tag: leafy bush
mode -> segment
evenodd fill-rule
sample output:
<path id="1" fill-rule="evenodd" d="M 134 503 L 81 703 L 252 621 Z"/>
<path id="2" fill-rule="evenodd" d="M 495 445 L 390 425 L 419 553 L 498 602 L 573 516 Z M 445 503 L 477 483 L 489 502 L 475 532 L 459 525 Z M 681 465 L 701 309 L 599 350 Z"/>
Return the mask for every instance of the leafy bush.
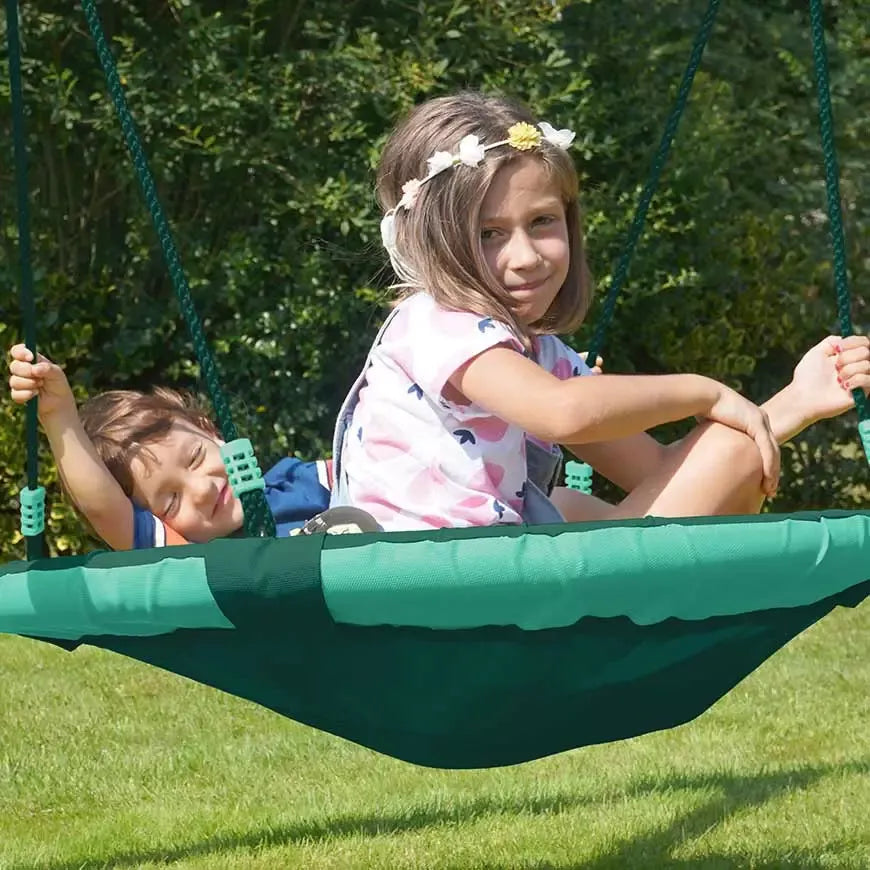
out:
<path id="1" fill-rule="evenodd" d="M 240 428 L 257 443 L 263 465 L 288 451 L 311 457 L 328 451 L 333 417 L 381 317 L 389 279 L 379 245 L 372 173 L 384 138 L 397 117 L 421 99 L 468 86 L 514 94 L 532 104 L 540 116 L 577 131 L 593 272 L 606 287 L 705 4 L 679 0 L 558 3 L 542 0 L 379 2 L 249 0 L 240 2 L 114 0 L 99 7 L 112 48 Z M 787 378 L 797 353 L 835 327 L 806 4 L 738 0 L 724 5 L 605 350 L 613 371 L 700 370 L 760 396 Z M 21 9 L 40 346 L 65 367 L 80 396 L 112 387 L 164 383 L 196 386 L 198 371 L 81 14 L 54 0 Z M 870 124 L 867 20 L 856 0 L 830 6 L 832 76 L 856 317 L 864 326 L 868 205 L 858 195 Z M 834 445 L 816 462 L 808 445 L 795 448 L 803 464 L 774 507 L 780 509 L 856 503 L 855 463 L 839 449 L 854 421 L 829 427 Z M 23 480 L 23 413 L 6 403 L 0 433 L 0 545 L 6 558 L 18 554 L 16 493 Z M 0 340 L 8 347 L 21 335 L 11 290 L 17 283 L 13 166 L 0 160 L 1 282 L 9 288 L 0 311 Z M 50 540 L 63 553 L 90 545 L 61 498 L 48 455 L 44 475 L 51 496 Z M 0 83 L 0 130 L 12 143 L 8 85 Z M 575 342 L 581 347 L 592 331 L 585 325 Z"/>

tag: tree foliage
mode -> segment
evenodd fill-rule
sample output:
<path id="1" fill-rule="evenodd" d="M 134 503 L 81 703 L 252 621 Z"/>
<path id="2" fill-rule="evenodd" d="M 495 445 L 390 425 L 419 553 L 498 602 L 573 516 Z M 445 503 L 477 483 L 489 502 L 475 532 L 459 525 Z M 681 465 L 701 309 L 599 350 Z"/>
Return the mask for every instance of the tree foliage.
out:
<path id="1" fill-rule="evenodd" d="M 263 465 L 286 451 L 309 456 L 327 452 L 335 413 L 383 313 L 389 279 L 379 245 L 372 173 L 385 136 L 399 115 L 424 98 L 469 86 L 517 95 L 554 124 L 575 128 L 593 273 L 605 289 L 706 4 L 697 0 L 591 0 L 561 5 L 550 0 L 379 0 L 251 0 L 247 2 L 112 0 L 99 8 L 199 308 L 217 356 L 240 429 L 256 442 Z M 760 397 L 787 379 L 797 354 L 836 327 L 807 8 L 805 2 L 725 0 L 606 345 L 607 366 L 613 371 L 702 371 Z M 64 366 L 80 397 L 102 389 L 163 383 L 196 386 L 198 372 L 81 12 L 57 0 L 22 6 L 33 242 L 42 348 Z M 859 194 L 870 141 L 870 33 L 860 0 L 828 2 L 829 49 L 856 326 L 867 328 L 865 285 L 870 206 Z M 802 440 L 785 458 L 796 467 L 774 509 L 858 504 L 865 470 L 836 445 L 850 441 L 853 419 Z M 8 83 L 0 81 L 0 131 L 9 156 L 0 162 L 1 340 L 7 348 L 21 335 L 15 300 L 17 257 Z M 23 413 L 6 402 L 0 429 L 0 549 L 11 558 L 17 522 L 16 493 L 23 480 Z M 60 495 L 48 455 L 43 469 L 51 494 L 50 538 L 60 552 L 82 549 L 89 544 Z M 585 325 L 575 341 L 581 347 L 592 331 Z"/>

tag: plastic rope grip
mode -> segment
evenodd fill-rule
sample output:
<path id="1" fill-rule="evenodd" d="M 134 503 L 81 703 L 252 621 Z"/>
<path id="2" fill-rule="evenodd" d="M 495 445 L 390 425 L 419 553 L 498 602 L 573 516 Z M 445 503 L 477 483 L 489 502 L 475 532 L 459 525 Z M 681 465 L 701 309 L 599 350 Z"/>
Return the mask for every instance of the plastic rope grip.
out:
<path id="1" fill-rule="evenodd" d="M 39 535 L 44 531 L 45 523 L 45 488 L 40 486 L 34 489 L 27 487 L 20 490 L 19 494 L 21 522 L 21 532 L 24 537 L 31 537 Z"/>
<path id="2" fill-rule="evenodd" d="M 587 464 L 574 461 L 570 461 L 566 463 L 566 485 L 570 488 L 591 495 L 593 469 Z"/>
<path id="3" fill-rule="evenodd" d="M 234 493 L 238 497 L 247 492 L 265 489 L 265 482 L 250 440 L 246 438 L 240 438 L 229 442 L 221 446 L 220 451 L 227 473 L 229 481 Z"/>
<path id="4" fill-rule="evenodd" d="M 867 458 L 869 464 L 870 462 L 870 420 L 863 420 L 859 422 L 858 429 L 865 455 Z"/>

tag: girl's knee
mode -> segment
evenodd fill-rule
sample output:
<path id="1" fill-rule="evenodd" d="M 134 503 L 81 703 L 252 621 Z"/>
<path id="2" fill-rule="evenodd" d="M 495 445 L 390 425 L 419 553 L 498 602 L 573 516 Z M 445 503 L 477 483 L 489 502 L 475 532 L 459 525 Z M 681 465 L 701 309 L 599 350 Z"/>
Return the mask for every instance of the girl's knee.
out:
<path id="1" fill-rule="evenodd" d="M 725 430 L 717 448 L 722 451 L 721 461 L 730 469 L 736 483 L 741 482 L 755 484 L 761 489 L 763 477 L 763 463 L 760 448 L 754 439 L 744 433 L 725 427 L 717 427 Z"/>

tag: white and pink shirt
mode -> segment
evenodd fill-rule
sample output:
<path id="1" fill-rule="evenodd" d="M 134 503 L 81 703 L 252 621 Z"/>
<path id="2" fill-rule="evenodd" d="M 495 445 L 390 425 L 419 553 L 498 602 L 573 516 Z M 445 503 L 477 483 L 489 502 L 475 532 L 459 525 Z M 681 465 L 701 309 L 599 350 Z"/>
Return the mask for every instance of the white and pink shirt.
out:
<path id="1" fill-rule="evenodd" d="M 450 377 L 463 365 L 487 349 L 503 344 L 525 354 L 522 344 L 507 326 L 489 317 L 443 309 L 428 295 L 421 292 L 399 303 L 379 340 L 372 350 L 359 395 L 343 439 L 341 464 L 348 503 L 370 512 L 386 531 L 521 524 L 527 479 L 526 444 L 528 438 L 549 452 L 559 451 L 558 446 L 544 443 L 474 404 L 457 404 L 442 395 Z M 535 338 L 535 361 L 561 380 L 591 372 L 579 355 L 554 336 L 546 335 Z"/>

